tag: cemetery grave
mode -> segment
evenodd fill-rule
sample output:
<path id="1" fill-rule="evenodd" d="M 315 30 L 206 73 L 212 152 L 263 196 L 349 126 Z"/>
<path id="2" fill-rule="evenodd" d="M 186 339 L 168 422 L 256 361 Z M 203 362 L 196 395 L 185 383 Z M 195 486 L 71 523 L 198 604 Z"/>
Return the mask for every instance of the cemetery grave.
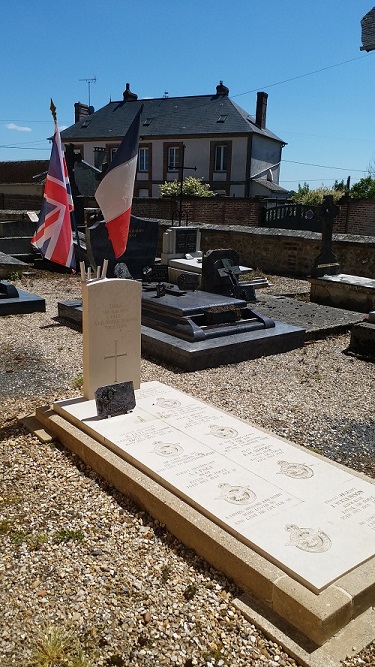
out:
<path id="1" fill-rule="evenodd" d="M 29 292 L 15 287 L 14 285 L 6 281 L 0 281 L 0 316 L 15 314 L 23 314 L 35 312 L 45 312 L 45 301 L 44 299 Z"/>
<path id="2" fill-rule="evenodd" d="M 310 279 L 310 300 L 315 303 L 366 313 L 374 309 L 375 305 L 375 279 L 341 273 L 339 263 L 332 250 L 332 236 L 334 219 L 338 212 L 338 207 L 334 205 L 332 196 L 326 196 L 321 207 L 322 225 L 322 238 L 321 251 L 314 263 Z"/>
<path id="3" fill-rule="evenodd" d="M 249 617 L 270 631 L 287 646 L 293 641 L 295 654 L 307 665 L 334 665 L 352 649 L 354 638 L 358 649 L 374 638 L 375 526 L 375 501 L 373 481 L 276 436 L 159 382 L 139 383 L 141 287 L 135 280 L 83 280 L 84 397 L 55 402 L 52 409 L 39 408 L 36 416 L 44 426 L 110 482 L 141 505 L 185 543 L 236 582 L 255 603 L 248 597 L 239 602 Z M 102 419 L 98 416 L 95 394 L 98 388 L 132 381 L 135 391 L 135 407 L 126 413 Z M 127 302 L 126 312 L 118 305 Z"/>

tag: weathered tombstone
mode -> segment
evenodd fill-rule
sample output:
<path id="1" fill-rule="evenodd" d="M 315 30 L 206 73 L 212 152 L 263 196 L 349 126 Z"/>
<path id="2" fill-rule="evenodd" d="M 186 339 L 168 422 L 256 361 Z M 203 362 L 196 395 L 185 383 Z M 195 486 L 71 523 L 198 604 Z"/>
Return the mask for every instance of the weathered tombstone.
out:
<path id="1" fill-rule="evenodd" d="M 239 265 L 239 255 L 234 249 L 216 249 L 208 251 L 203 257 L 202 264 L 202 290 L 209 292 L 225 295 L 232 296 L 239 299 L 245 299 L 252 302 L 256 302 L 254 287 L 256 286 L 251 282 L 239 281 L 239 276 L 241 273 L 241 269 Z"/>
<path id="2" fill-rule="evenodd" d="M 115 383 L 132 381 L 135 389 L 140 387 L 141 331 L 141 285 L 138 281 L 123 279 L 100 279 L 82 283 L 83 319 L 83 382 L 84 398 L 93 399 L 97 388 Z"/>
<path id="3" fill-rule="evenodd" d="M 113 277 L 116 264 L 121 263 L 125 263 L 131 275 L 135 279 L 143 279 L 143 268 L 154 264 L 156 254 L 158 239 L 158 222 L 156 221 L 142 219 L 132 215 L 130 222 L 129 236 L 125 253 L 120 257 L 116 259 L 113 250 L 104 221 L 100 221 L 91 226 L 86 229 L 86 236 L 87 252 L 91 265 L 95 268 L 103 265 L 104 260 L 108 260 L 107 276 Z"/>
<path id="4" fill-rule="evenodd" d="M 184 226 L 182 227 L 170 227 L 163 235 L 163 240 L 161 258 L 162 264 L 168 264 L 171 259 L 179 258 L 183 258 L 187 255 L 191 255 L 193 257 L 198 254 L 201 255 L 200 247 L 201 233 L 198 227 L 188 226 Z"/>
<path id="5" fill-rule="evenodd" d="M 200 279 L 198 274 L 186 272 L 182 272 L 177 279 L 177 284 L 180 290 L 190 290 L 195 291 L 199 289 Z"/>
<path id="6" fill-rule="evenodd" d="M 332 237 L 334 220 L 339 211 L 339 207 L 335 205 L 332 194 L 325 196 L 322 205 L 318 208 L 318 213 L 322 226 L 322 238 L 321 251 L 315 260 L 311 274 L 313 277 L 320 277 L 324 275 L 338 275 L 340 271 L 340 267 L 336 256 L 332 250 Z"/>

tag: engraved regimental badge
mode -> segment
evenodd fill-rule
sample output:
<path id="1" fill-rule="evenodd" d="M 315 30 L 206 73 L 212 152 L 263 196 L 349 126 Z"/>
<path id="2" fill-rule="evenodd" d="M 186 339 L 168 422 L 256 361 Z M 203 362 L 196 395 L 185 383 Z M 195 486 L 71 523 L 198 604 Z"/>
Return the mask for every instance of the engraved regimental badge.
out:
<path id="1" fill-rule="evenodd" d="M 314 474 L 313 469 L 304 464 L 287 462 L 288 461 L 277 461 L 278 465 L 280 466 L 280 470 L 278 474 L 283 474 L 289 477 L 296 479 L 306 479 L 311 478 Z"/>
<path id="2" fill-rule="evenodd" d="M 218 485 L 221 490 L 220 498 L 222 498 L 228 502 L 231 503 L 243 505 L 253 503 L 256 499 L 256 495 L 249 487 L 241 486 L 233 486 L 226 483 L 222 483 Z"/>
<path id="3" fill-rule="evenodd" d="M 238 433 L 235 429 L 228 427 L 221 427 L 217 425 L 209 425 L 210 431 L 209 435 L 214 435 L 215 437 L 222 438 L 230 438 L 235 437 L 239 434 Z"/>
<path id="4" fill-rule="evenodd" d="M 165 457 L 171 457 L 179 455 L 183 452 L 183 448 L 179 445 L 175 443 L 165 443 L 160 441 L 154 442 L 154 448 L 153 450 L 157 455 Z"/>
<path id="5" fill-rule="evenodd" d="M 322 531 L 320 529 L 316 530 L 312 528 L 301 528 L 294 524 L 285 525 L 285 529 L 290 533 L 290 540 L 289 544 L 301 550 L 312 553 L 322 553 L 329 550 L 332 545 L 331 539 Z"/>

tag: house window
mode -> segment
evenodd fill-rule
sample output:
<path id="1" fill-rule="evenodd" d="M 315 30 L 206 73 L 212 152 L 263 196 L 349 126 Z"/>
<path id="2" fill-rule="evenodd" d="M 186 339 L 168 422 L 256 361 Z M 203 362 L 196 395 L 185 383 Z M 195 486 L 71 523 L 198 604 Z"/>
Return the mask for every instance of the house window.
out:
<path id="1" fill-rule="evenodd" d="M 218 145 L 215 147 L 214 170 L 217 171 L 227 171 L 227 145 Z"/>
<path id="2" fill-rule="evenodd" d="M 149 168 L 149 148 L 147 147 L 141 147 L 139 148 L 138 159 L 138 171 L 141 172 L 148 172 Z"/>
<path id="3" fill-rule="evenodd" d="M 180 165 L 179 164 L 179 147 L 175 146 L 173 146 L 168 148 L 168 171 L 177 171 Z"/>
<path id="4" fill-rule="evenodd" d="M 110 157 L 110 162 L 112 161 L 114 157 L 116 152 L 117 152 L 118 146 L 114 148 L 110 148 L 110 153 L 109 151 Z"/>
<path id="5" fill-rule="evenodd" d="M 106 155 L 106 151 L 104 147 L 94 147 L 94 167 L 100 170 L 102 167 L 103 162 L 105 159 Z"/>

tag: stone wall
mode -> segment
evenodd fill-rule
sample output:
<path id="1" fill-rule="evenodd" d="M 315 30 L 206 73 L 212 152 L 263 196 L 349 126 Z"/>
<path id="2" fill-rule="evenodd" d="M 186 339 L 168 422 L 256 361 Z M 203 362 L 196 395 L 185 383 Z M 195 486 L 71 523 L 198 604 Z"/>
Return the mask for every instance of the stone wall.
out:
<path id="1" fill-rule="evenodd" d="M 232 248 L 238 252 L 241 264 L 259 270 L 269 273 L 306 277 L 310 275 L 313 264 L 321 249 L 321 235 L 315 232 L 278 230 L 255 227 L 247 228 L 240 226 L 199 225 L 201 232 L 201 250 L 205 252 L 210 249 L 223 248 Z M 341 272 L 371 278 L 375 278 L 375 237 L 334 234 L 333 241 L 333 252 L 337 255 Z M 169 224 L 162 221 L 159 225 L 160 249 L 163 232 L 168 228 Z"/>

